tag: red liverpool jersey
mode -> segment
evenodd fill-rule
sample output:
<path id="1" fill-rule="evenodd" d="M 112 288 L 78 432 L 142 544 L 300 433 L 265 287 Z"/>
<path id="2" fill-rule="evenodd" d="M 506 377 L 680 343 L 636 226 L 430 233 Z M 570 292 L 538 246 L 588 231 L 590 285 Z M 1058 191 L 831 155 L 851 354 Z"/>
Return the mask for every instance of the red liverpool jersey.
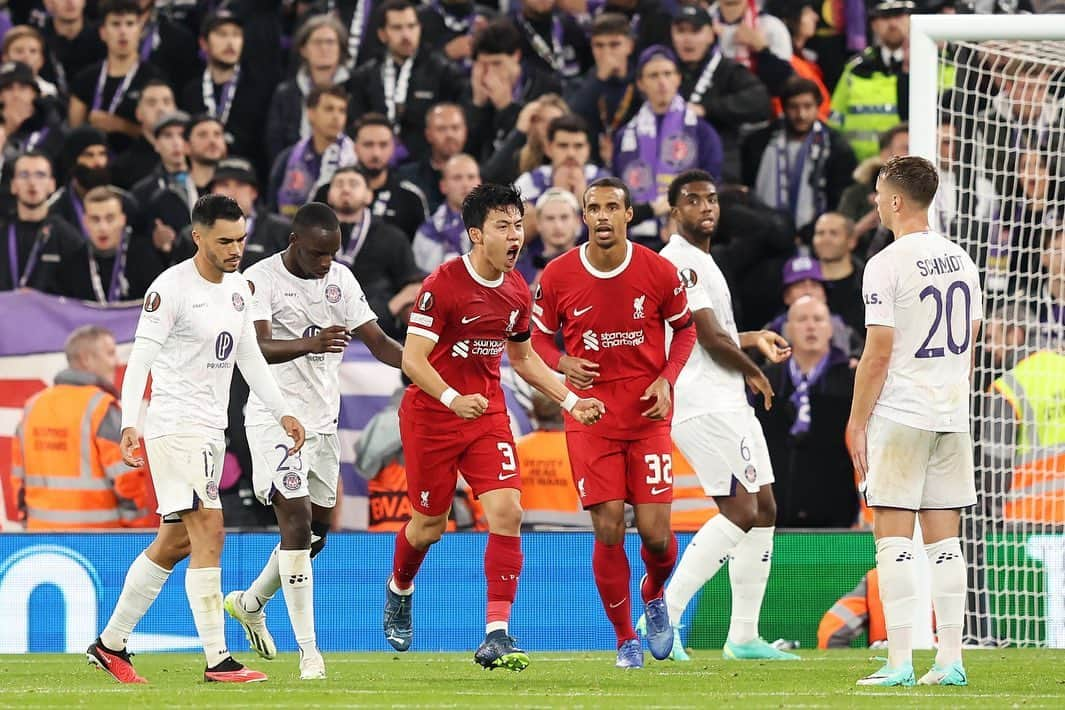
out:
<path id="1" fill-rule="evenodd" d="M 486 414 L 506 411 L 500 383 L 500 362 L 508 338 L 528 332 L 530 325 L 531 294 L 523 277 L 516 271 L 506 273 L 493 283 L 476 274 L 468 256 L 443 262 L 424 282 L 408 321 L 408 333 L 429 338 L 436 343 L 428 360 L 448 385 L 462 395 L 481 394 L 490 401 Z M 416 408 L 450 414 L 450 410 L 412 384 L 408 390 Z"/>
<path id="2" fill-rule="evenodd" d="M 586 259 L 587 244 L 552 260 L 543 272 L 533 305 L 533 321 L 539 329 L 547 333 L 562 331 L 566 354 L 599 363 L 599 375 L 592 389 L 579 394 L 603 400 L 607 413 L 593 429 L 598 436 L 622 439 L 640 439 L 650 430 L 669 426 L 669 420 L 655 421 L 640 415 L 654 403 L 640 399 L 647 387 L 662 374 L 667 360 L 666 323 L 681 323 L 689 314 L 685 291 L 674 265 L 651 250 L 629 242 L 624 262 L 612 272 L 599 272 Z M 581 426 L 567 416 L 567 428 L 577 429 Z"/>

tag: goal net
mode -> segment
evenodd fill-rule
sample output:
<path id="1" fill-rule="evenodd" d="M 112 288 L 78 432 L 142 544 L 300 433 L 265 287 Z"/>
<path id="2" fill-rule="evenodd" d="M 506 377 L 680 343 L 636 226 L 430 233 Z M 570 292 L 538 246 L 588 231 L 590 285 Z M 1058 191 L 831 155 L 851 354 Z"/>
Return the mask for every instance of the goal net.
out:
<path id="1" fill-rule="evenodd" d="M 1065 26 L 1065 16 L 984 16 L 916 18 L 912 59 L 911 140 L 913 152 L 935 160 L 942 179 L 931 216 L 933 226 L 966 248 L 982 271 L 985 296 L 985 323 L 977 352 L 973 406 L 978 505 L 964 516 L 963 537 L 970 573 L 965 636 L 969 643 L 1065 648 Z"/>

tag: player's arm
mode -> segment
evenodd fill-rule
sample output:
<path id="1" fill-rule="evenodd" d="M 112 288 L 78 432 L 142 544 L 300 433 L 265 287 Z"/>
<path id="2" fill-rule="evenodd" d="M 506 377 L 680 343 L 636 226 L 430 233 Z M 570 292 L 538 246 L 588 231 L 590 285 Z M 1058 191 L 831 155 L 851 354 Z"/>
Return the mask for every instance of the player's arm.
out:
<path id="1" fill-rule="evenodd" d="M 507 356 L 512 368 L 525 381 L 560 405 L 575 418 L 583 424 L 592 424 L 599 420 L 605 411 L 605 407 L 602 402 L 594 398 L 580 398 L 563 384 L 533 348 L 527 332 L 524 337 L 513 338 L 507 341 Z"/>
<path id="2" fill-rule="evenodd" d="M 322 329 L 316 336 L 292 339 L 273 339 L 270 322 L 265 320 L 255 320 L 254 324 L 256 339 L 267 364 L 275 364 L 287 362 L 309 354 L 334 353 L 343 352 L 351 337 L 344 326 L 332 326 Z"/>
<path id="3" fill-rule="evenodd" d="M 481 393 L 465 394 L 460 393 L 445 382 L 438 372 L 429 361 L 429 357 L 436 344 L 434 340 L 419 334 L 409 329 L 404 348 L 402 350 L 401 369 L 416 386 L 428 395 L 438 400 L 461 418 L 469 420 L 476 419 L 486 411 L 489 403 L 486 397 Z"/>
<path id="4" fill-rule="evenodd" d="M 882 390 L 887 377 L 894 339 L 894 327 L 883 325 L 868 325 L 867 330 L 866 344 L 857 368 L 850 418 L 847 427 L 847 436 L 851 444 L 852 459 L 860 477 L 864 480 L 868 470 L 866 443 L 866 430 L 869 419 Z"/>
<path id="5" fill-rule="evenodd" d="M 354 329 L 351 333 L 362 341 L 374 357 L 381 362 L 392 367 L 401 368 L 402 364 L 403 349 L 401 345 L 385 333 L 376 320 L 372 320 Z"/>
<path id="6" fill-rule="evenodd" d="M 711 308 L 700 308 L 692 313 L 697 335 L 698 344 L 707 351 L 716 362 L 728 369 L 742 374 L 753 392 L 761 392 L 764 398 L 766 411 L 771 408 L 773 395 L 772 387 L 765 375 L 761 370 L 736 344 L 728 333 L 720 324 Z"/>
<path id="7" fill-rule="evenodd" d="M 265 406 L 276 418 L 285 432 L 294 442 L 288 454 L 293 455 L 301 449 L 305 439 L 305 430 L 297 418 L 291 414 L 289 406 L 274 379 L 263 353 L 260 348 L 255 337 L 255 324 L 248 313 L 245 319 L 244 326 L 236 351 L 236 363 L 250 390 L 258 396 Z"/>
<path id="8" fill-rule="evenodd" d="M 770 330 L 739 332 L 740 348 L 744 350 L 751 349 L 757 349 L 770 363 L 779 363 L 788 359 L 791 355 L 791 346 L 783 336 Z"/>

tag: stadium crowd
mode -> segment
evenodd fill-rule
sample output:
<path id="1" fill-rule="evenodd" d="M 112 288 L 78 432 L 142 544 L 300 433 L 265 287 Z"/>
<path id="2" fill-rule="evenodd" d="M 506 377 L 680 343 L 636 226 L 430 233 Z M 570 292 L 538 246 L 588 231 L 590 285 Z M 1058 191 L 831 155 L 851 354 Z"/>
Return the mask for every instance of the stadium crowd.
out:
<path id="1" fill-rule="evenodd" d="M 401 340 L 422 279 L 436 267 L 470 248 L 458 207 L 479 182 L 515 183 L 526 201 L 525 246 L 518 268 L 533 287 L 547 263 L 587 238 L 580 211 L 586 185 L 608 174 L 625 180 L 636 203 L 630 238 L 658 250 L 672 233 L 664 189 L 678 172 L 701 167 L 718 180 L 722 212 L 711 250 L 731 286 L 739 330 L 774 329 L 792 342 L 794 358 L 765 368 L 779 399 L 773 410 L 760 414 L 773 461 L 780 527 L 850 527 L 860 521 L 859 501 L 844 434 L 864 328 L 861 282 L 864 262 L 890 241 L 871 202 L 878 168 L 888 159 L 908 153 L 909 18 L 913 13 L 1050 11 L 1054 3 L 927 0 L 717 0 L 503 0 L 499 2 L 379 0 L 35 0 L 7 3 L 0 15 L 0 100 L 2 111 L 0 291 L 24 288 L 103 304 L 141 299 L 156 276 L 193 253 L 189 212 L 198 196 L 214 192 L 237 200 L 249 223 L 242 270 L 287 247 L 292 214 L 309 199 L 327 203 L 340 219 L 343 243 L 335 258 L 353 271 L 386 334 Z M 990 470 L 1011 472 L 1019 450 L 1062 443 L 1061 412 L 1036 436 L 1011 422 L 1027 387 L 1065 388 L 1065 224 L 1061 157 L 1065 125 L 1061 78 L 1043 64 L 1022 62 L 965 73 L 977 60 L 939 77 L 947 121 L 940 128 L 941 189 L 935 206 L 936 226 L 946 234 L 988 234 L 973 257 L 985 274 L 988 308 L 979 406 L 1000 414 L 980 437 Z M 557 410 L 539 401 L 532 409 L 538 443 L 517 448 L 544 525 L 587 526 L 569 481 Z M 358 468 L 371 482 L 371 528 L 392 530 L 402 518 L 402 454 L 394 405 L 371 421 L 358 450 Z M 71 370 L 57 385 L 113 388 L 86 352 L 113 344 L 106 332 L 80 330 L 68 351 Z M 113 524 L 142 521 L 146 505 L 131 483 L 116 478 L 105 455 L 97 479 L 113 481 Z M 241 448 L 245 386 L 237 379 L 231 412 L 230 447 L 250 478 L 250 457 Z M 477 527 L 477 502 L 460 496 L 454 525 Z M 101 409 L 89 434 L 114 446 L 113 418 Z M 676 527 L 698 528 L 700 521 L 683 522 L 685 495 L 678 484 Z M 1016 515 L 1044 515 L 1035 502 L 1021 500 Z M 235 524 L 259 521 L 257 509 L 234 512 Z M 988 491 L 1003 489 L 1003 475 L 980 483 Z M 21 490 L 32 501 L 35 479 L 27 475 Z"/>

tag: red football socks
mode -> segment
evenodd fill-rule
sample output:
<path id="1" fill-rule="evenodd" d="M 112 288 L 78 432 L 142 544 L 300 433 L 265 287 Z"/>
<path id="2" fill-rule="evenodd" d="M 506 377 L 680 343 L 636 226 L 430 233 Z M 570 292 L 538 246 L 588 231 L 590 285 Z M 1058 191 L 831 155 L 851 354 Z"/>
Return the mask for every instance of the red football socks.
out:
<path id="1" fill-rule="evenodd" d="M 515 598 L 519 578 L 523 563 L 520 538 L 516 536 L 508 536 L 489 533 L 484 559 L 484 567 L 487 583 L 486 623 L 508 622 L 512 605 Z"/>
<path id="2" fill-rule="evenodd" d="M 630 569 L 623 543 L 607 545 L 597 540 L 594 544 L 592 566 L 596 584 L 607 616 L 615 631 L 619 648 L 623 642 L 637 637 L 633 624 L 632 617 L 630 591 Z"/>
<path id="3" fill-rule="evenodd" d="M 646 566 L 647 574 L 641 587 L 641 596 L 645 603 L 662 596 L 664 586 L 675 565 L 677 554 L 677 542 L 675 537 L 671 532 L 669 543 L 665 551 L 660 555 L 653 554 L 645 544 L 641 548 L 641 556 Z"/>
<path id="4" fill-rule="evenodd" d="M 394 553 L 392 578 L 396 588 L 403 590 L 409 589 L 425 557 L 428 550 L 418 550 L 411 545 L 406 536 L 406 524 L 397 532 Z"/>

